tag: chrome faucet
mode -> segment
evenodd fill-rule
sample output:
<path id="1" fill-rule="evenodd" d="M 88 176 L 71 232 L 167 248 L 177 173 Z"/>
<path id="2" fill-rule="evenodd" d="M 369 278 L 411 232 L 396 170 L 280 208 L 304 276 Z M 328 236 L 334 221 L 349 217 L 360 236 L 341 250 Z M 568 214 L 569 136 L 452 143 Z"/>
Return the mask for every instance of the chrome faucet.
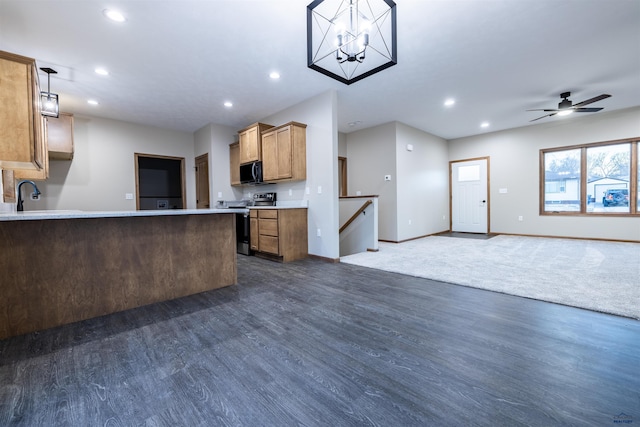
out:
<path id="1" fill-rule="evenodd" d="M 29 180 L 24 180 L 19 182 L 17 187 L 18 191 L 17 198 L 17 211 L 24 211 L 21 190 L 22 185 L 26 183 L 30 183 L 33 187 L 35 191 L 31 194 L 35 197 L 39 196 L 41 193 L 40 191 L 34 182 Z"/>

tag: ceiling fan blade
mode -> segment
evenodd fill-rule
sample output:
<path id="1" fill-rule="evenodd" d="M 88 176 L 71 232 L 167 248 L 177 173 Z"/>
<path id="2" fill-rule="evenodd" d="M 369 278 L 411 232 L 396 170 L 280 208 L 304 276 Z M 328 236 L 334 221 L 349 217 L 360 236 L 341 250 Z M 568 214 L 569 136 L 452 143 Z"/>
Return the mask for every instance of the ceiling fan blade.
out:
<path id="1" fill-rule="evenodd" d="M 544 118 L 556 115 L 558 113 L 553 113 L 540 117 L 537 118 L 535 119 L 529 121 L 531 122 Z"/>
<path id="2" fill-rule="evenodd" d="M 595 102 L 605 99 L 611 96 L 612 95 L 607 94 L 603 94 L 593 98 L 583 101 L 579 103 L 573 104 L 573 107 L 580 107 Z"/>
<path id="3" fill-rule="evenodd" d="M 554 109 L 530 109 L 525 111 L 537 111 L 552 112 L 556 112 L 560 110 Z"/>
<path id="4" fill-rule="evenodd" d="M 598 108 L 592 107 L 587 108 L 581 107 L 582 108 L 577 108 L 573 110 L 576 112 L 597 112 L 603 109 L 603 107 Z"/>

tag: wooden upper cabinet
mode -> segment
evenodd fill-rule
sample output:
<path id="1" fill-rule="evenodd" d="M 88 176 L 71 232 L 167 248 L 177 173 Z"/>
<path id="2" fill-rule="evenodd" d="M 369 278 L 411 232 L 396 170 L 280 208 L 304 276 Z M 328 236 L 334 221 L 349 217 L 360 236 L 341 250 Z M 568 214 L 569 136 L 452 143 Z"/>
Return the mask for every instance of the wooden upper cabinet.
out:
<path id="1" fill-rule="evenodd" d="M 43 167 L 39 169 L 15 169 L 13 172 L 16 181 L 27 179 L 30 180 L 45 180 L 49 178 L 49 155 L 45 154 L 43 159 Z M 47 153 L 47 135 L 46 118 L 41 115 L 41 124 L 40 128 L 42 133 L 41 142 L 41 149 L 46 154 Z"/>
<path id="2" fill-rule="evenodd" d="M 35 60 L 0 50 L 0 169 L 39 171 L 45 168 L 47 157 L 46 142 L 43 138 L 43 123 L 39 104 L 40 93 L 39 82 Z"/>
<path id="3" fill-rule="evenodd" d="M 238 142 L 229 145 L 230 165 L 230 182 L 232 186 L 241 185 L 240 174 L 240 147 Z"/>
<path id="4" fill-rule="evenodd" d="M 291 122 L 284 125 L 262 132 L 262 147 L 263 177 L 264 181 L 295 180 L 306 180 L 306 125 L 295 122 Z"/>
<path id="5" fill-rule="evenodd" d="M 256 123 L 244 129 L 239 131 L 239 140 L 240 164 L 244 164 L 250 162 L 262 160 L 261 151 L 261 136 L 262 132 L 273 127 L 272 125 L 260 123 Z"/>
<path id="6" fill-rule="evenodd" d="M 62 160 L 72 160 L 74 153 L 73 127 L 74 123 L 73 115 L 68 113 L 60 113 L 58 118 L 50 117 L 46 117 L 48 153 L 50 159 Z"/>

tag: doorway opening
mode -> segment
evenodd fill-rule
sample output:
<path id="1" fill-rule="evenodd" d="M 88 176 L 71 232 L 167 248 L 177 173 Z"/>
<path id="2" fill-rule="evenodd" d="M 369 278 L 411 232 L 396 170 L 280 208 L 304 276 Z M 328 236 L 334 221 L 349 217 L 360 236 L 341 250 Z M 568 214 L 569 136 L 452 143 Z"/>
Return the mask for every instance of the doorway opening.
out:
<path id="1" fill-rule="evenodd" d="M 143 210 L 184 209 L 186 205 L 185 196 L 185 181 L 184 176 L 185 158 L 135 153 L 136 183 L 136 210 Z"/>

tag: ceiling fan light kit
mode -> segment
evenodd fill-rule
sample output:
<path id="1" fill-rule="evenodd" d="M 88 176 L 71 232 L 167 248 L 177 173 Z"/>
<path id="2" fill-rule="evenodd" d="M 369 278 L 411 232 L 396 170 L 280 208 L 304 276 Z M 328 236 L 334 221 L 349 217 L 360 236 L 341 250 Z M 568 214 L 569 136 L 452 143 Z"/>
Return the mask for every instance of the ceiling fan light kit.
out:
<path id="1" fill-rule="evenodd" d="M 396 5 L 392 0 L 316 0 L 307 6 L 307 57 L 308 67 L 348 85 L 358 81 L 397 64 Z"/>
<path id="2" fill-rule="evenodd" d="M 565 92 L 559 95 L 562 99 L 558 105 L 558 109 L 532 109 L 526 111 L 542 111 L 550 113 L 532 120 L 531 122 L 547 117 L 550 117 L 556 115 L 561 116 L 565 116 L 575 112 L 596 112 L 600 111 L 605 107 L 583 107 L 586 105 L 611 97 L 609 94 L 603 94 L 578 103 L 574 104 L 568 99 L 572 94 L 569 92 Z"/>

